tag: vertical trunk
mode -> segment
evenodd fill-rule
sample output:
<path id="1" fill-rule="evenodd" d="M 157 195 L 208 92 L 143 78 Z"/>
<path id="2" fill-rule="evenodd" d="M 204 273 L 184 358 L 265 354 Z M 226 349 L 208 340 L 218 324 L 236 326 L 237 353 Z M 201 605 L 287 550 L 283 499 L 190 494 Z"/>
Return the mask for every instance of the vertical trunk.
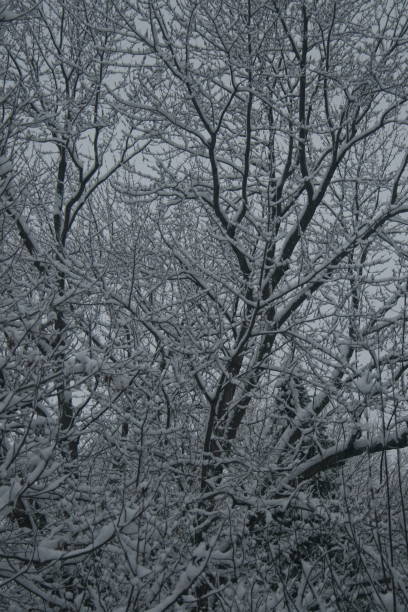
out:
<path id="1" fill-rule="evenodd" d="M 56 363 L 58 380 L 56 389 L 57 395 L 59 415 L 60 431 L 62 438 L 62 445 L 61 450 L 64 458 L 70 463 L 78 459 L 78 451 L 79 437 L 71 435 L 75 424 L 75 417 L 71 391 L 69 386 L 69 382 L 64 372 L 64 363 L 66 359 L 66 341 L 65 337 L 66 331 L 66 322 L 63 311 L 58 310 L 55 324 L 56 338 Z M 63 297 L 64 291 L 64 279 L 62 273 L 59 282 L 59 295 Z"/>
<path id="2" fill-rule="evenodd" d="M 56 352 L 55 357 L 57 372 L 57 385 L 56 389 L 57 395 L 59 415 L 60 433 L 62 437 L 61 451 L 68 464 L 78 460 L 78 451 L 79 437 L 71 435 L 75 422 L 74 408 L 69 383 L 64 371 L 64 365 L 66 358 L 66 345 L 67 325 L 64 313 L 64 297 L 66 290 L 66 278 L 62 268 L 64 260 L 65 239 L 62 235 L 62 225 L 63 209 L 67 164 L 67 152 L 65 144 L 59 147 L 60 158 L 58 167 L 56 193 L 56 203 L 54 213 L 54 228 L 56 244 L 56 258 L 57 268 L 56 272 L 57 278 L 56 282 L 60 305 L 57 309 L 55 325 L 55 345 Z M 71 473 L 71 468 L 67 465 L 65 469 Z"/>

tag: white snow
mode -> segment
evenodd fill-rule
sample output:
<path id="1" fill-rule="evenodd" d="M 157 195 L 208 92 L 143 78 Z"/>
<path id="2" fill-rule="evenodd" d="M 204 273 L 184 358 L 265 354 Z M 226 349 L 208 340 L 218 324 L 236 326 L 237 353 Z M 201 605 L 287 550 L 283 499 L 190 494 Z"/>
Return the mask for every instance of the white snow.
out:
<path id="1" fill-rule="evenodd" d="M 375 375 L 371 372 L 367 370 L 367 371 L 362 373 L 360 377 L 354 381 L 355 386 L 357 387 L 358 391 L 364 395 L 369 395 L 377 390 L 377 386 L 378 387 Z"/>

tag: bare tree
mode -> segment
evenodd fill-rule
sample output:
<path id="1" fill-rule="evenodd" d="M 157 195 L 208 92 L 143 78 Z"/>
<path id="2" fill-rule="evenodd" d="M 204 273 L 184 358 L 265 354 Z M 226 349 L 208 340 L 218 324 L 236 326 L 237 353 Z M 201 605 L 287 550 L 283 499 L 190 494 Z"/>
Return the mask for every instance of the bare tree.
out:
<path id="1" fill-rule="evenodd" d="M 120 55 L 115 34 L 107 25 L 112 4 L 64 1 L 56 4 L 46 2 L 12 7 L 14 12 L 4 11 L 3 81 L 4 85 L 1 168 L 2 224 L 2 360 L 1 395 L 2 409 L 2 496 L 3 536 L 1 575 L 4 585 L 18 584 L 17 592 L 6 588 L 4 597 L 27 609 L 33 597 L 63 609 L 81 605 L 85 589 L 76 586 L 75 573 L 63 564 L 57 568 L 56 559 L 75 542 L 77 548 L 92 546 L 95 524 L 90 531 L 88 514 L 96 512 L 93 499 L 86 494 L 92 451 L 86 426 L 93 420 L 105 358 L 103 344 L 94 334 L 103 306 L 97 305 L 103 264 L 94 252 L 94 231 L 86 225 L 95 213 L 98 193 L 115 173 L 146 145 L 132 128 L 127 129 L 110 102 L 106 83 L 116 83 L 122 77 L 114 66 Z M 40 548 L 48 541 L 39 541 L 39 531 L 51 538 L 58 551 L 50 556 Z M 83 435 L 85 471 L 80 469 L 78 449 Z M 96 522 L 101 531 L 106 522 L 106 513 Z M 41 576 L 45 586 L 35 586 Z M 113 353 L 106 361 L 112 366 Z"/>
<path id="2" fill-rule="evenodd" d="M 25 103 L 19 126 L 7 147 L 14 147 L 13 171 L 7 165 L 5 257 L 8 275 L 4 275 L 5 344 L 1 383 L 7 415 L 2 462 L 16 467 L 1 483 L 6 548 L 0 569 L 7 595 L 28 609 L 36 600 L 62 610 L 403 610 L 408 604 L 404 569 L 408 552 L 401 448 L 408 447 L 405 374 L 407 167 L 406 147 L 408 8 L 401 0 L 388 2 L 219 0 L 124 0 L 120 2 L 40 2 L 29 18 L 7 26 L 7 80 L 24 85 Z M 16 547 L 12 529 L 25 545 Z"/>
<path id="3" fill-rule="evenodd" d="M 396 395 L 402 398 L 406 357 L 402 339 L 405 323 L 406 265 L 404 245 L 407 157 L 404 149 L 407 94 L 405 52 L 407 24 L 401 3 L 390 3 L 385 7 L 368 3 L 264 2 L 149 2 L 135 3 L 135 20 L 125 19 L 129 50 L 145 58 L 133 68 L 135 86 L 128 86 L 127 115 L 144 116 L 146 125 L 156 134 L 157 149 L 141 173 L 137 191 L 130 183 L 127 198 L 136 202 L 154 201 L 157 227 L 168 254 L 166 283 L 150 294 L 161 316 L 151 315 L 151 323 L 169 369 L 192 373 L 182 385 L 189 400 L 189 430 L 196 444 L 189 473 L 195 504 L 189 505 L 196 546 L 208 545 L 223 520 L 233 532 L 228 551 L 234 551 L 243 509 L 249 513 L 250 532 L 260 531 L 268 561 L 278 566 L 272 582 L 282 583 L 280 572 L 289 572 L 283 598 L 288 610 L 302 604 L 302 597 L 317 598 L 311 574 L 304 577 L 306 587 L 301 597 L 291 558 L 279 565 L 279 536 L 265 536 L 267 515 L 306 505 L 310 512 L 325 471 L 340 469 L 352 457 L 405 447 L 408 441 L 405 412 Z M 226 588 L 217 569 L 209 571 L 196 592 L 199 608 L 207 608 L 209 594 Z M 294 510 L 287 533 L 292 534 L 299 517 Z M 331 553 L 318 548 L 313 548 L 329 561 Z M 170 411 L 177 415 L 178 395 Z M 311 533 L 321 528 L 317 517 Z"/>

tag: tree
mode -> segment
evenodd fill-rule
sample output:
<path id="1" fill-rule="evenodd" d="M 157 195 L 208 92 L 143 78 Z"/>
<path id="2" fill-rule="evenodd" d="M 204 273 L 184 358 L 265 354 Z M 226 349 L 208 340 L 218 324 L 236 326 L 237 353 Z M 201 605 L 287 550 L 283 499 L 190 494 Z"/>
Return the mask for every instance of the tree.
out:
<path id="1" fill-rule="evenodd" d="M 2 577 L 6 585 L 15 582 L 20 590 L 6 590 L 4 598 L 28 609 L 32 596 L 42 598 L 47 605 L 67 606 L 82 605 L 83 589 L 76 587 L 76 572 L 68 565 L 55 569 L 55 559 L 74 542 L 81 547 L 81 521 L 87 531 L 86 547 L 93 536 L 89 529 L 88 513 L 95 511 L 93 500 L 86 493 L 89 484 L 78 464 L 78 449 L 82 436 L 87 458 L 87 424 L 96 409 L 94 398 L 98 396 L 98 381 L 103 377 L 104 347 L 93 345 L 94 319 L 87 320 L 93 309 L 99 317 L 97 286 L 101 275 L 100 261 L 85 246 L 93 232 L 77 229 L 80 219 L 85 226 L 92 216 L 98 193 L 120 166 L 138 153 L 140 141 L 130 128 L 122 140 L 117 114 L 109 101 L 105 82 L 115 77 L 111 59 L 120 55 L 113 50 L 115 34 L 105 27 L 111 4 L 66 2 L 56 3 L 40 2 L 30 7 L 18 6 L 13 14 L 5 12 L 3 57 L 5 90 L 2 133 L 5 142 L 2 169 L 2 284 L 4 288 L 2 307 L 2 427 L 3 463 L 1 508 L 4 526 Z M 39 531 L 51 538 L 59 552 L 47 557 L 46 539 L 42 539 L 43 553 L 38 540 Z M 38 585 L 40 575 L 45 586 Z"/>
<path id="2" fill-rule="evenodd" d="M 32 114 L 41 118 L 42 130 L 32 135 L 27 160 L 37 176 L 30 183 L 58 196 L 53 211 L 38 197 L 30 213 L 31 229 L 42 248 L 34 248 L 15 214 L 13 227 L 41 280 L 29 280 L 42 323 L 34 342 L 51 370 L 32 384 L 40 411 L 45 406 L 60 417 L 46 444 L 62 478 L 52 489 L 61 499 L 60 513 L 42 509 L 29 533 L 31 561 L 21 552 L 10 576 L 10 593 L 17 598 L 28 582 L 31 594 L 61 609 L 230 610 L 403 610 L 408 604 L 404 567 L 408 550 L 400 449 L 408 446 L 405 400 L 407 267 L 404 230 L 408 211 L 406 133 L 408 20 L 406 2 L 329 1 L 130 0 L 102 7 L 86 0 L 79 6 L 91 27 L 76 15 L 77 3 L 41 4 L 29 38 L 31 48 L 22 61 L 16 52 L 10 74 L 30 83 Z M 63 533 L 67 499 L 73 499 L 81 528 L 60 540 L 53 535 Z M 27 408 L 23 346 L 12 395 Z M 15 426 L 10 435 L 38 447 L 40 433 L 20 434 Z M 361 500 L 371 491 L 366 524 L 361 519 Z M 22 250 L 9 270 L 27 270 Z M 107 53 L 117 73 L 107 74 L 101 53 Z M 48 217 L 52 239 L 38 231 Z M 67 39 L 43 36 L 45 32 L 68 32 Z M 99 151 L 115 159 L 107 171 Z M 98 104 L 109 107 L 102 122 Z M 56 312 L 50 330 L 46 311 Z M 395 449 L 395 474 L 390 454 Z"/>

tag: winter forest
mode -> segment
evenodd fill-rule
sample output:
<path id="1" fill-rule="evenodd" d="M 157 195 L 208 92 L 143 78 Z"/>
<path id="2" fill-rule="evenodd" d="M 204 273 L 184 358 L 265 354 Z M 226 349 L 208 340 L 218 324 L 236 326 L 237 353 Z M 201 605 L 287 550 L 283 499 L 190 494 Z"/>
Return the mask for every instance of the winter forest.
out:
<path id="1" fill-rule="evenodd" d="M 408 218 L 408 1 L 402 0 L 0 0 L 0 612 L 191 612 L 403 612 L 408 610 Z"/>

